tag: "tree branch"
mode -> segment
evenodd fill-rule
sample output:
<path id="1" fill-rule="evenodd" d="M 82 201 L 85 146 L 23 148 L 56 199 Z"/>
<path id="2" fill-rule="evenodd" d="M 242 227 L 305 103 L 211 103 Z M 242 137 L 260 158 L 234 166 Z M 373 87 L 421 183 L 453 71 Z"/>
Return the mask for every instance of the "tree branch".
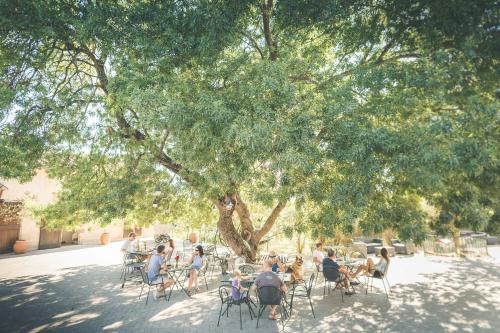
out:
<path id="1" fill-rule="evenodd" d="M 255 238 L 258 242 L 259 241 L 268 233 L 276 221 L 278 216 L 285 207 L 286 206 L 286 202 L 282 202 L 280 201 L 273 210 L 267 219 L 264 224 L 255 234 Z"/>
<path id="2" fill-rule="evenodd" d="M 278 56 L 276 45 L 272 38 L 272 35 L 270 25 L 270 18 L 273 5 L 273 0 L 267 0 L 267 4 L 265 0 L 264 0 L 261 6 L 262 17 L 263 19 L 263 27 L 266 44 L 269 50 L 269 60 L 276 60 Z"/>

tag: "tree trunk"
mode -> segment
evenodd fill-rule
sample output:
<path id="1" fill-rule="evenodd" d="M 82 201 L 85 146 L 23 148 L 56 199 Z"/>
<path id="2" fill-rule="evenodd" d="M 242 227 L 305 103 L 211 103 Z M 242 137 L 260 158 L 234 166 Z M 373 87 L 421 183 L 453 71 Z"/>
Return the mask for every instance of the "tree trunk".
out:
<path id="1" fill-rule="evenodd" d="M 462 256 L 461 248 L 460 231 L 459 229 L 453 226 L 452 227 L 452 235 L 455 247 L 455 251 L 457 256 Z"/>
<path id="2" fill-rule="evenodd" d="M 278 216 L 285 206 L 285 203 L 279 202 L 266 220 L 261 229 L 255 230 L 250 215 L 248 208 L 237 192 L 217 200 L 215 204 L 219 212 L 218 229 L 222 237 L 230 248 L 239 256 L 245 257 L 246 262 L 254 263 L 256 260 L 260 242 L 263 237 L 268 233 L 276 221 Z M 240 222 L 241 228 L 239 234 L 234 225 L 233 216 L 234 211 L 237 212 Z"/>

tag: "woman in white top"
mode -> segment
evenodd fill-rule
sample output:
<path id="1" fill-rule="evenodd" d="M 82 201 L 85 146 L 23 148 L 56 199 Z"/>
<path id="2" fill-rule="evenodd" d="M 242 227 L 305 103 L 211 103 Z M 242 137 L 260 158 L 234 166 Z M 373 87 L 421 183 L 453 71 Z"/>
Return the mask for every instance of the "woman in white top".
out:
<path id="1" fill-rule="evenodd" d="M 367 259 L 366 265 L 360 265 L 356 271 L 352 276 L 354 279 L 358 274 L 362 272 L 376 277 L 382 277 L 390 260 L 388 254 L 387 248 L 381 248 L 381 256 L 380 261 L 376 264 L 374 264 L 373 260 L 370 258 Z"/>
<path id="2" fill-rule="evenodd" d="M 323 245 L 320 241 L 320 243 L 318 243 L 314 246 L 316 247 L 312 254 L 313 258 L 312 258 L 314 263 L 317 265 L 318 265 L 322 264 L 323 260 L 325 257 L 323 251 Z"/>
<path id="3" fill-rule="evenodd" d="M 134 232 L 130 232 L 128 236 L 128 239 L 123 242 L 121 249 L 122 252 L 127 253 L 134 252 L 135 248 L 136 250 L 137 243 L 135 239 L 136 238 L 136 234 Z"/>

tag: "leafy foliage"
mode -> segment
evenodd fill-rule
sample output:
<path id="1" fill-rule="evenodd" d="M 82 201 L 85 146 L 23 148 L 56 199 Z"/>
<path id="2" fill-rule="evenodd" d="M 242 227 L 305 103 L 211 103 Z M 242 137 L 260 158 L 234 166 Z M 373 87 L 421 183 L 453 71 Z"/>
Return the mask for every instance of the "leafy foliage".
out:
<path id="1" fill-rule="evenodd" d="M 129 217 L 140 223 L 160 219 L 214 220 L 210 208 L 237 193 L 256 206 L 283 208 L 283 203 L 293 201 L 302 214 L 295 227 L 312 231 L 312 235 L 329 235 L 339 228 L 350 233 L 356 223 L 367 233 L 393 228 L 404 238 L 423 239 L 428 218 L 420 208 L 422 199 L 436 206 L 441 212 L 432 225 L 437 230 L 451 226 L 495 229 L 498 213 L 498 123 L 498 35 L 496 1 L 357 1 L 202 1 L 116 2 L 23 1 L 1 5 L 0 105 L 2 109 L 0 147 L 0 176 L 26 178 L 43 161 L 53 174 L 63 180 L 64 188 L 59 202 L 42 213 L 49 222 L 77 224 L 93 218 L 105 223 L 117 217 Z M 161 209 L 152 210 L 153 190 L 157 183 L 168 184 L 162 192 Z M 241 232 L 244 239 L 245 228 L 253 229 L 243 223 Z"/>

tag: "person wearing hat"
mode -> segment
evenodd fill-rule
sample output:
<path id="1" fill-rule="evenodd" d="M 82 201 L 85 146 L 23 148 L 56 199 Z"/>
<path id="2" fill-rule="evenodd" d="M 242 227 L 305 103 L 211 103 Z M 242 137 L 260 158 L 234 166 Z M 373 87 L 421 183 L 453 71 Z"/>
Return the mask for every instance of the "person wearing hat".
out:
<path id="1" fill-rule="evenodd" d="M 273 249 L 269 254 L 269 259 L 271 260 L 272 264 L 272 272 L 276 273 L 281 272 L 285 272 L 286 268 L 284 264 L 282 263 L 277 254 Z"/>

